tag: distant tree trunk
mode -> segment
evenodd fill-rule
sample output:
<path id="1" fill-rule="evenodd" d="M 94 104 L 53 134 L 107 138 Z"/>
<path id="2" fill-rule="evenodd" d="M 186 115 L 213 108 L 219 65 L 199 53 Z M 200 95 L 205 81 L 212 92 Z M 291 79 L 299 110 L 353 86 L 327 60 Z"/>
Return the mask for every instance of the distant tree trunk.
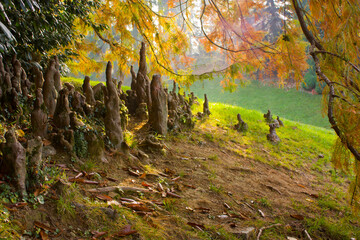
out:
<path id="1" fill-rule="evenodd" d="M 208 101 L 207 96 L 205 93 L 204 96 L 203 111 L 204 115 L 208 115 L 207 116 L 211 114 L 210 110 L 209 109 L 209 105 Z"/>

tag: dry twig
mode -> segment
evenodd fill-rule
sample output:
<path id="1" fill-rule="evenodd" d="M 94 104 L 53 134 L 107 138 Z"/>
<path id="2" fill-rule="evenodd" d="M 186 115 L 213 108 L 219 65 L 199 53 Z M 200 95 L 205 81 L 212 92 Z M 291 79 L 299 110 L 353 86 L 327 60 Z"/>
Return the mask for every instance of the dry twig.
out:
<path id="1" fill-rule="evenodd" d="M 268 226 L 267 226 L 260 228 L 259 232 L 257 236 L 257 240 L 260 240 L 260 237 L 263 231 L 270 228 L 278 226 L 279 226 L 283 225 L 279 223 L 275 224 L 272 225 Z"/>

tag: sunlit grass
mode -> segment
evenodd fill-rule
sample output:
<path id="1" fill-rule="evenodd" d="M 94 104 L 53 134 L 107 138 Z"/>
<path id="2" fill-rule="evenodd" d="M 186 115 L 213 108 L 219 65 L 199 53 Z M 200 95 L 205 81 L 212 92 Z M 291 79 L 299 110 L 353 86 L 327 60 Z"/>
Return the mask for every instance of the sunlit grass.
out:
<path id="1" fill-rule="evenodd" d="M 266 140 L 266 136 L 269 132 L 269 126 L 264 122 L 263 113 L 255 110 L 248 110 L 244 108 L 220 103 L 210 103 L 210 108 L 211 114 L 209 118 L 199 122 L 200 128 L 205 129 L 212 133 L 213 141 L 220 143 L 235 142 L 243 146 L 252 146 L 244 151 L 241 155 L 278 166 L 282 166 L 288 168 L 293 169 L 301 167 L 305 168 L 319 165 L 323 166 L 330 162 L 332 147 L 335 141 L 336 137 L 332 130 L 296 122 L 281 118 L 285 126 L 277 129 L 277 133 L 281 140 L 279 144 L 273 144 Z M 239 112 L 244 121 L 248 124 L 249 128 L 246 133 L 239 133 L 232 129 L 237 122 L 236 116 Z M 194 107 L 194 112 L 202 111 L 202 100 L 200 105 Z M 271 160 L 265 156 L 270 156 L 277 161 L 271 162 Z M 218 126 L 221 130 L 217 130 L 210 126 Z M 324 158 L 318 159 L 319 154 L 323 154 Z"/>
<path id="2" fill-rule="evenodd" d="M 84 79 L 72 77 L 62 77 L 61 80 L 63 83 L 66 82 L 72 83 L 77 89 L 81 88 L 83 84 Z M 100 81 L 98 81 L 90 80 L 90 85 L 93 86 L 98 85 L 96 84 L 103 83 L 105 86 L 106 84 L 106 82 Z M 128 86 L 122 86 L 123 91 L 130 89 Z"/>
<path id="3" fill-rule="evenodd" d="M 190 88 L 199 98 L 203 98 L 206 93 L 210 102 L 219 102 L 244 107 L 242 108 L 258 110 L 265 113 L 269 108 L 274 116 L 278 115 L 281 117 L 291 120 L 313 125 L 326 128 L 331 127 L 327 119 L 322 117 L 321 110 L 321 95 L 313 95 L 306 92 L 294 89 L 287 90 L 279 88 L 275 86 L 265 86 L 260 82 L 256 81 L 252 82 L 244 87 L 239 86 L 237 90 L 232 93 L 224 91 L 216 79 L 212 81 L 196 82 Z"/>

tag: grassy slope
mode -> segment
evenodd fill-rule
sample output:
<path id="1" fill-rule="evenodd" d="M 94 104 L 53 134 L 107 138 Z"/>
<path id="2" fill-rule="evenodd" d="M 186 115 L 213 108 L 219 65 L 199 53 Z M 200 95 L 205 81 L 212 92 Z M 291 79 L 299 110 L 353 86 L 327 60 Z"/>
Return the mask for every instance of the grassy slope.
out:
<path id="1" fill-rule="evenodd" d="M 323 118 L 321 112 L 321 96 L 298 91 L 295 89 L 286 90 L 277 88 L 278 87 L 265 86 L 260 82 L 252 82 L 245 87 L 239 87 L 234 93 L 224 92 L 218 82 L 217 80 L 211 81 L 197 82 L 190 88 L 198 97 L 203 98 L 204 93 L 208 94 L 209 101 L 216 102 L 220 102 L 243 107 L 249 109 L 254 109 L 265 113 L 269 109 L 272 111 L 273 115 L 277 115 L 291 120 L 313 125 L 328 128 L 329 124 L 327 118 Z"/>
<path id="2" fill-rule="evenodd" d="M 106 184 L 144 187 L 144 182 L 156 189 L 159 182 L 165 187 L 173 187 L 182 198 L 162 198 L 160 194 L 108 193 L 113 199 L 123 197 L 136 199 L 152 209 L 154 207 L 148 202 L 155 199 L 164 203 L 150 215 L 137 214 L 125 206 L 111 205 L 121 217 L 114 221 L 96 208 L 109 205 L 82 190 L 93 186 L 72 183 L 65 185 L 57 198 L 45 197 L 45 203 L 39 212 L 36 208 L 20 209 L 13 217 L 21 227 L 34 232 L 32 222 L 36 220 L 44 222 L 47 216 L 51 215 L 53 227 L 62 229 L 62 238 L 75 236 L 89 239 L 93 230 L 115 233 L 125 225 L 130 224 L 140 233 L 140 239 L 238 239 L 231 232 L 236 232 L 243 227 L 254 226 L 258 230 L 262 227 L 281 222 L 281 226 L 265 230 L 261 239 L 284 239 L 288 236 L 306 239 L 301 230 L 306 229 L 314 239 L 348 239 L 360 236 L 358 215 L 352 214 L 345 199 L 348 181 L 343 175 L 332 170 L 330 160 L 332 147 L 335 137 L 332 131 L 283 119 L 285 126 L 277 130 L 281 143 L 274 145 L 265 140 L 268 129 L 260 112 L 220 103 L 210 103 L 211 117 L 198 121 L 194 130 L 188 133 L 170 134 L 165 140 L 168 149 L 160 152 L 143 149 L 150 157 L 148 161 L 139 165 L 126 159 L 121 155 L 107 154 L 109 163 L 94 162 L 90 159 L 81 159 L 85 163 L 78 164 L 65 159 L 63 155 L 51 159 L 57 163 L 66 163 L 71 170 L 72 167 L 89 172 L 105 173 L 109 176 L 119 180 L 114 184 L 105 180 Z M 243 134 L 232 130 L 238 112 L 248 124 L 249 131 Z M 138 125 L 133 120 L 126 135 L 133 135 L 133 146 L 140 142 L 143 135 Z M 145 172 L 148 177 L 142 178 L 131 175 L 123 168 L 138 165 L 140 172 Z M 225 211 L 245 215 L 247 219 L 231 218 L 223 220 L 219 218 Z M 187 221 L 205 225 L 207 230 L 203 231 L 188 226 Z M 87 210 L 77 211 L 73 206 L 73 201 L 91 207 Z M 261 209 L 267 217 L 262 218 L 257 211 L 250 211 L 243 203 L 251 205 L 255 209 Z M 79 174 L 68 171 L 60 175 L 65 183 L 69 177 Z M 170 177 L 155 177 L 151 174 L 169 171 Z M 12 226 L 0 221 L 0 228 L 12 230 Z M 304 220 L 298 220 L 289 216 L 292 214 L 304 216 Z M 199 206 L 210 210 L 203 213 L 195 208 Z M 201 105 L 194 106 L 194 113 L 201 110 Z M 318 194 L 319 198 L 304 194 L 304 192 Z M 225 210 L 223 203 L 229 204 L 232 210 Z M 180 175 L 180 180 L 175 182 L 170 179 Z M 235 229 L 229 227 L 230 223 L 236 223 Z M 319 158 L 318 154 L 323 154 L 325 158 Z M 196 188 L 186 187 L 185 183 Z"/>

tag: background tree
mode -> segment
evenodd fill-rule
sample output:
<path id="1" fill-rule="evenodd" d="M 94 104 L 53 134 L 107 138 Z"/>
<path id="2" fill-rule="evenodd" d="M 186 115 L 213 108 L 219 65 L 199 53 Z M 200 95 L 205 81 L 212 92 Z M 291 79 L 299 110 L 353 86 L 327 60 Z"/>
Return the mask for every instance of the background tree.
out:
<path id="1" fill-rule="evenodd" d="M 85 1 L 87 0 L 73 1 L 52 0 L 46 1 L 28 0 L 24 1 L 20 0 L 10 1 L 5 0 L 0 3 L 0 53 L 4 55 L 10 55 L 17 54 L 18 58 L 24 61 L 39 61 L 42 57 L 46 57 L 50 50 L 68 45 L 74 39 L 83 37 L 74 31 L 74 21 L 76 18 L 89 19 L 89 13 L 93 11 L 100 6 L 100 0 Z M 61 53 L 59 57 L 63 58 L 68 55 L 75 54 L 69 50 Z M 100 29 L 102 26 L 98 26 Z"/>

